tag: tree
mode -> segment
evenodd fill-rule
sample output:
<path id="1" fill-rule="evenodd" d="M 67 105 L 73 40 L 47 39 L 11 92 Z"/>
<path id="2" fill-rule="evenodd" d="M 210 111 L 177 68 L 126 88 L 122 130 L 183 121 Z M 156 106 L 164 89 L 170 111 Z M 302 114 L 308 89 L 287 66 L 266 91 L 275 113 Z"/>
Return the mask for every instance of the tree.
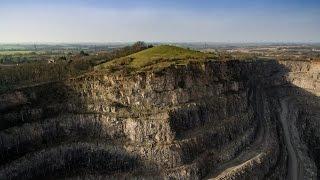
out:
<path id="1" fill-rule="evenodd" d="M 80 56 L 89 56 L 89 54 L 84 52 L 82 49 L 80 52 Z"/>
<path id="2" fill-rule="evenodd" d="M 147 49 L 148 47 L 148 46 L 145 42 L 141 41 L 139 41 L 137 42 L 132 45 L 132 49 L 135 50 L 139 51 L 140 50 Z"/>

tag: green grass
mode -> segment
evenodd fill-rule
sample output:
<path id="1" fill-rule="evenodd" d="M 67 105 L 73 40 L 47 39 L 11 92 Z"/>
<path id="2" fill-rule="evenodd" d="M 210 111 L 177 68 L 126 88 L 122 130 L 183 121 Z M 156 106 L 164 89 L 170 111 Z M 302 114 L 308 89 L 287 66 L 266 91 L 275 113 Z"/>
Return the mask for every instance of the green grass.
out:
<path id="1" fill-rule="evenodd" d="M 156 62 L 161 62 L 168 61 L 173 60 L 171 61 L 180 60 L 201 59 L 205 59 L 209 58 L 209 54 L 207 54 L 200 52 L 186 49 L 178 47 L 173 46 L 163 45 L 164 46 L 159 46 L 139 52 L 128 57 L 133 58 L 133 60 L 130 65 L 134 68 L 140 68 L 152 64 Z"/>
<path id="2" fill-rule="evenodd" d="M 140 71 L 160 69 L 167 67 L 174 64 L 179 65 L 183 65 L 187 64 L 191 61 L 203 61 L 215 58 L 215 55 L 192 50 L 174 46 L 165 45 L 161 45 L 133 54 L 129 56 L 113 60 L 109 62 L 100 65 L 95 68 L 98 69 L 108 69 L 112 71 L 115 71 L 123 69 L 128 69 L 132 71 Z"/>

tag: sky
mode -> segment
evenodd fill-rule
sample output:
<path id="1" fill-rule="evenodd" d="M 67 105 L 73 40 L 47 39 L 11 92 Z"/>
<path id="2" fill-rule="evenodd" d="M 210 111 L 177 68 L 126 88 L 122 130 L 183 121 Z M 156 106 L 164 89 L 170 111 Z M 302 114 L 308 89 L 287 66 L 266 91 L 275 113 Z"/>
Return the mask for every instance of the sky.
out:
<path id="1" fill-rule="evenodd" d="M 239 42 L 243 43 L 250 42 L 320 42 L 320 0 L 112 0 L 24 0 L 0 0 L 0 43 L 30 42 L 35 43 L 47 42 L 58 43 L 68 43 L 95 42 L 99 43 L 116 42 L 132 42 L 140 40 L 150 42 Z"/>

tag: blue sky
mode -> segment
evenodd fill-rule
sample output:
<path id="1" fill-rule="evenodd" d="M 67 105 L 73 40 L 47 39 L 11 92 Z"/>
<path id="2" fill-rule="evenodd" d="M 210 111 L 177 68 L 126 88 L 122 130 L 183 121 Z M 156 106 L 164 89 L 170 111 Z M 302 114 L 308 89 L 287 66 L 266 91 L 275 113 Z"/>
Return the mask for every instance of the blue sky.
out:
<path id="1" fill-rule="evenodd" d="M 147 41 L 180 42 L 284 42 L 320 42 L 320 0 L 220 0 L 134 0 L 119 0 L 115 1 L 107 0 L 57 0 L 53 1 L 37 0 L 0 0 L 0 42 L 118 42 L 122 42 L 142 40 Z"/>

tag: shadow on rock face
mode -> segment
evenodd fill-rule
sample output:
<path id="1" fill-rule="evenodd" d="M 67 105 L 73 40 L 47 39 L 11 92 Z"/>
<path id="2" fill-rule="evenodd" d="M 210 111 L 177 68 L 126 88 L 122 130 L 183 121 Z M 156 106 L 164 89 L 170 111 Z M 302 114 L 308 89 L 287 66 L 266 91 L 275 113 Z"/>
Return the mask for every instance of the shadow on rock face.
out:
<path id="1" fill-rule="evenodd" d="M 317 95 L 320 91 L 319 78 L 320 69 L 312 62 L 293 62 L 259 61 L 250 62 L 236 61 L 218 62 L 192 63 L 186 66 L 172 66 L 159 72 L 148 72 L 131 75 L 105 74 L 94 75 L 90 74 L 63 82 L 51 83 L 20 89 L 0 95 L 0 179 L 63 178 L 67 177 L 84 178 L 97 177 L 134 178 L 199 178 L 284 178 L 292 173 L 287 164 L 295 156 L 299 165 L 308 156 L 311 163 L 307 167 L 299 167 L 299 177 L 315 177 L 320 165 L 319 149 L 320 133 L 319 99 Z M 290 98 L 286 119 L 290 128 L 289 135 L 293 140 L 287 143 L 285 129 L 281 120 L 283 109 L 280 102 Z M 302 150 L 294 154 L 287 151 L 288 143 L 294 148 Z"/>

